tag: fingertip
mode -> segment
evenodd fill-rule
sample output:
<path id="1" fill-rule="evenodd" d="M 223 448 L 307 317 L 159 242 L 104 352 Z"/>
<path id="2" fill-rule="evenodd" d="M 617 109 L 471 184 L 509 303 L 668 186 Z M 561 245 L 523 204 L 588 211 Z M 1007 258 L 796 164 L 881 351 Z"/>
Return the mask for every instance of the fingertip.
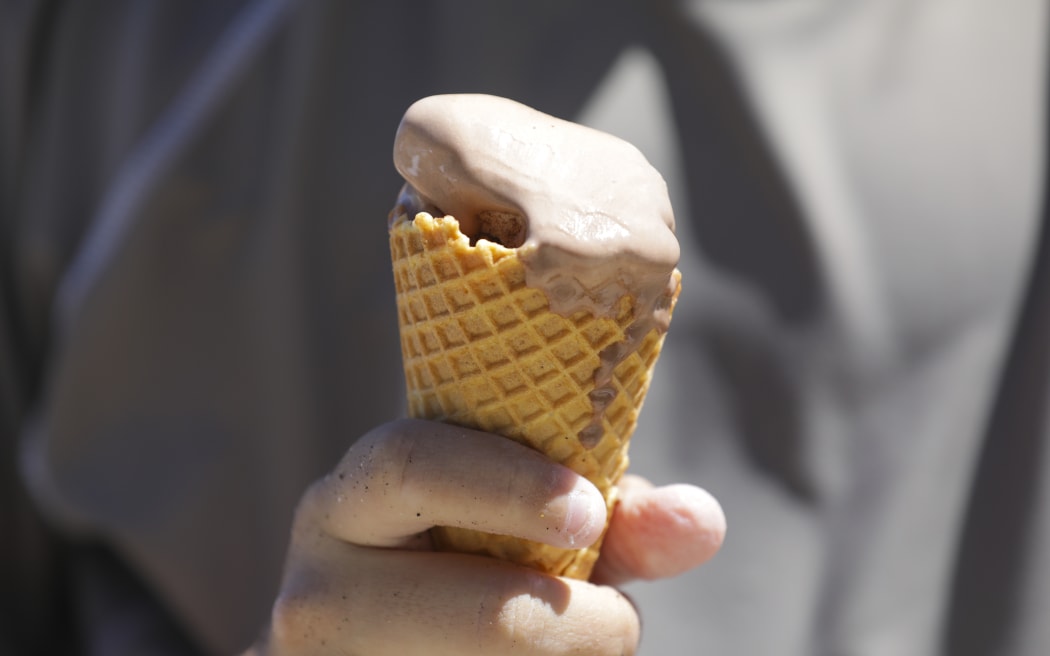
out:
<path id="1" fill-rule="evenodd" d="M 696 486 L 681 484 L 649 489 L 637 488 L 624 494 L 616 510 L 596 572 L 596 579 L 606 583 L 620 583 L 633 579 L 651 580 L 678 575 L 710 560 L 720 549 L 724 541 L 727 525 L 725 515 L 718 501 L 706 491 Z"/>
<path id="2" fill-rule="evenodd" d="M 675 484 L 653 491 L 654 502 L 663 505 L 669 521 L 676 525 L 672 531 L 694 538 L 685 542 L 690 543 L 691 554 L 694 565 L 699 565 L 713 557 L 719 550 L 724 542 L 727 529 L 727 521 L 723 509 L 715 497 L 705 490 L 694 485 L 682 484 Z"/>
<path id="3" fill-rule="evenodd" d="M 604 498 L 595 486 L 585 478 L 579 477 L 566 497 L 566 505 L 562 533 L 567 548 L 584 548 L 594 543 L 601 535 L 606 524 L 607 512 Z"/>

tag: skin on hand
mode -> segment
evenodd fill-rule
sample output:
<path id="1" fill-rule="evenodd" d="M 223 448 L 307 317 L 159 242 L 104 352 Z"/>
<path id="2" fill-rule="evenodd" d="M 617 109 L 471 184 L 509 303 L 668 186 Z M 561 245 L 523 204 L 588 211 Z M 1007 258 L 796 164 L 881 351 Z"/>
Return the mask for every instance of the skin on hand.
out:
<path id="1" fill-rule="evenodd" d="M 283 582 L 267 632 L 250 654 L 472 655 L 523 654 L 533 656 L 580 654 L 619 656 L 636 652 L 640 622 L 631 603 L 613 587 L 546 575 L 518 565 L 478 556 L 432 552 L 428 529 L 436 525 L 461 526 L 578 548 L 597 540 L 605 523 L 605 506 L 598 491 L 582 477 L 517 443 L 477 431 L 432 422 L 405 420 L 378 427 L 352 447 L 334 471 L 310 487 L 297 509 Z M 714 555 L 726 527 L 711 497 L 672 488 L 655 488 L 633 477 L 626 485 L 595 574 L 604 583 L 619 583 L 636 577 L 652 578 L 682 571 Z M 704 544 L 690 548 L 672 544 L 682 538 Z M 654 540 L 632 533 L 638 529 L 654 531 Z M 652 557 L 641 555 L 652 546 Z"/>
<path id="2" fill-rule="evenodd" d="M 695 486 L 683 484 L 655 487 L 642 477 L 627 474 L 619 484 L 620 496 L 591 581 L 606 585 L 617 585 L 636 579 L 651 580 L 676 576 L 707 562 L 717 553 L 723 543 L 726 531 L 726 520 L 720 504 L 706 491 Z"/>

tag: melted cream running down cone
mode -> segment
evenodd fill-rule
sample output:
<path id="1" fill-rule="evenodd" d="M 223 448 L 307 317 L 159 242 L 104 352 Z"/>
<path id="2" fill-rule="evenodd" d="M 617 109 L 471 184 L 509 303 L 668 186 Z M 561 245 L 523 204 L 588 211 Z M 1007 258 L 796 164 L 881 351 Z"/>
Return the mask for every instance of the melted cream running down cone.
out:
<path id="1" fill-rule="evenodd" d="M 409 184 L 391 215 L 390 237 L 409 413 L 413 417 L 444 421 L 499 434 L 528 445 L 589 479 L 603 493 L 611 517 L 616 498 L 616 485 L 627 466 L 627 451 L 680 286 L 680 273 L 663 261 L 660 276 L 638 275 L 638 267 L 626 266 L 613 285 L 587 278 L 603 268 L 551 270 L 552 257 L 542 257 L 544 226 L 527 207 L 528 199 L 505 188 L 493 211 L 471 212 L 475 238 L 482 233 L 518 246 L 512 248 L 481 237 L 473 245 L 454 216 L 441 216 L 437 209 L 452 204 L 432 182 L 420 176 L 419 142 L 427 153 L 458 146 L 447 134 L 419 133 L 420 125 L 429 129 L 434 121 L 416 107 L 426 102 L 447 131 L 448 116 L 465 111 L 468 125 L 475 126 L 479 115 L 511 130 L 529 125 L 541 116 L 561 133 L 585 130 L 582 140 L 608 146 L 612 137 L 544 115 L 510 101 L 482 96 L 448 96 L 422 100 L 405 115 L 395 148 L 395 161 Z M 562 549 L 520 539 L 443 526 L 432 531 L 438 548 L 503 558 L 558 575 L 587 579 L 598 556 L 601 541 L 585 549 Z M 473 152 L 486 152 L 485 135 L 455 133 L 454 137 L 473 145 Z M 528 179 L 528 162 L 512 151 L 501 154 Z M 442 165 L 446 192 L 466 177 Z M 636 292 L 623 285 L 623 280 L 640 280 Z M 566 278 L 583 290 L 566 292 Z M 517 216 L 528 216 L 528 225 L 513 222 Z M 537 261 L 547 263 L 546 270 L 529 264 Z M 560 281 L 554 292 L 545 281 Z M 401 147 L 413 137 L 417 147 Z"/>

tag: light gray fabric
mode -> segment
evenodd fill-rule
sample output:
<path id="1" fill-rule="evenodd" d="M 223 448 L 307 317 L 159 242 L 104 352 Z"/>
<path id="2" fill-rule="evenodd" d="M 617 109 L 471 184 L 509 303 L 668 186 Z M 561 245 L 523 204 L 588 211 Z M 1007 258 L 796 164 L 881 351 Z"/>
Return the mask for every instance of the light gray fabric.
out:
<path id="1" fill-rule="evenodd" d="M 1042 216 L 1047 20 L 1044 3 L 963 1 L 565 2 L 474 5 L 467 3 L 268 2 L 60 4 L 46 11 L 14 13 L 35 36 L 22 48 L 5 44 L 4 74 L 26 111 L 2 114 L 4 225 L 11 249 L 4 271 L 5 344 L 22 362 L 0 363 L 5 380 L 17 380 L 22 474 L 39 510 L 66 541 L 105 544 L 203 650 L 229 653 L 246 646 L 265 619 L 279 573 L 291 511 L 300 492 L 368 428 L 402 413 L 402 389 L 384 219 L 399 185 L 389 157 L 396 122 L 411 100 L 434 92 L 481 91 L 502 95 L 621 134 L 637 143 L 669 180 L 683 247 L 684 290 L 633 449 L 634 469 L 660 482 L 691 481 L 712 489 L 726 507 L 731 529 L 723 552 L 707 567 L 674 581 L 630 586 L 645 618 L 644 654 L 1044 654 L 1050 651 L 1050 535 L 1045 371 L 1050 333 L 1040 328 L 1041 277 L 1028 293 Z"/>

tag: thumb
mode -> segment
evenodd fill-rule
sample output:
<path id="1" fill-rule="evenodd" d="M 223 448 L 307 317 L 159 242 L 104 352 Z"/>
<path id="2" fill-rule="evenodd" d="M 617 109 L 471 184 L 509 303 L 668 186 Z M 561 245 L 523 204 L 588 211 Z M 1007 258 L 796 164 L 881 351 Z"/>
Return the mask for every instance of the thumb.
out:
<path id="1" fill-rule="evenodd" d="M 615 585 L 635 579 L 650 580 L 675 576 L 702 564 L 714 556 L 722 545 L 726 531 L 726 520 L 719 502 L 706 491 L 693 485 L 680 484 L 658 487 L 639 477 L 628 475 L 620 484 L 620 495 L 592 579 L 596 583 Z"/>

